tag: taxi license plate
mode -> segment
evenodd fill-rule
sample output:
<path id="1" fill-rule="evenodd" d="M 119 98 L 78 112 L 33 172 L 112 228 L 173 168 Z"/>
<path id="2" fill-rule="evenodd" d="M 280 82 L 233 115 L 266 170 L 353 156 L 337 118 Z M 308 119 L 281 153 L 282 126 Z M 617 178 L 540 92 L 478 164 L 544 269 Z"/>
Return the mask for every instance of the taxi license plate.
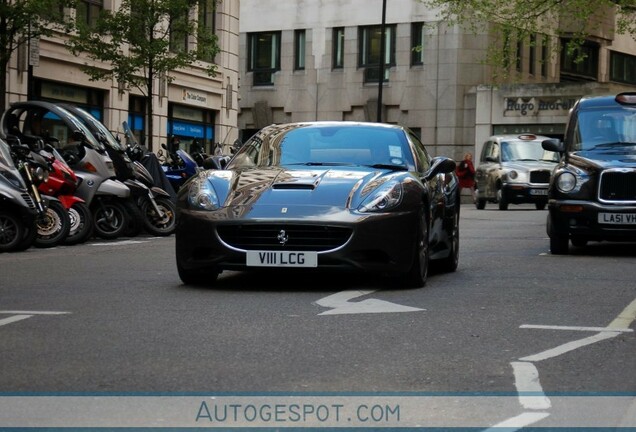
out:
<path id="1" fill-rule="evenodd" d="M 632 213 L 631 214 L 619 213 L 598 213 L 598 223 L 601 224 L 627 225 L 636 225 L 636 214 Z"/>
<path id="2" fill-rule="evenodd" d="M 317 253 L 312 251 L 247 251 L 246 262 L 247 266 L 262 267 L 317 267 Z"/>
<path id="3" fill-rule="evenodd" d="M 539 196 L 547 196 L 548 194 L 548 190 L 546 189 L 531 189 L 530 191 L 530 195 Z"/>

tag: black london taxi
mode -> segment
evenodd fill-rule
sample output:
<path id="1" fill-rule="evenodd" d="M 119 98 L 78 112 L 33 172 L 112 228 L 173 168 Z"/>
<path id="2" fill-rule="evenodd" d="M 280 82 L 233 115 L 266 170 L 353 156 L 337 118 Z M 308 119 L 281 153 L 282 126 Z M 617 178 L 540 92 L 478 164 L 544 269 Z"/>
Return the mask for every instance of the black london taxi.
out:
<path id="1" fill-rule="evenodd" d="M 590 241 L 636 241 L 636 92 L 625 92 L 617 95 L 584 97 L 577 102 L 570 112 L 563 141 L 556 139 L 545 140 L 542 144 L 544 149 L 559 152 L 563 157 L 552 175 L 549 192 L 547 231 L 550 241 L 551 254 L 568 254 L 570 241 L 574 247 L 583 247 Z"/>

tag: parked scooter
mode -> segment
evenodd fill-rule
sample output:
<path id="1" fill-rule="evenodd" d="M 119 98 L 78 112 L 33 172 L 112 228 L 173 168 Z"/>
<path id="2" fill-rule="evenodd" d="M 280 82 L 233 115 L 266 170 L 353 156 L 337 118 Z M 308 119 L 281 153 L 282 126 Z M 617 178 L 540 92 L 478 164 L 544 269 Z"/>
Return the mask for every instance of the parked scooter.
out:
<path id="1" fill-rule="evenodd" d="M 92 236 L 93 230 L 93 223 L 92 214 L 86 202 L 81 198 L 75 195 L 80 181 L 74 172 L 59 153 L 51 145 L 46 145 L 39 153 L 40 157 L 47 161 L 50 171 L 48 181 L 40 184 L 38 188 L 40 192 L 46 195 L 57 197 L 66 209 L 69 215 L 71 223 L 70 230 L 63 243 L 69 245 L 83 243 Z"/>
<path id="2" fill-rule="evenodd" d="M 165 161 L 162 165 L 162 168 L 166 176 L 175 190 L 178 191 L 183 184 L 190 178 L 199 172 L 201 168 L 193 157 L 187 152 L 185 150 L 169 148 L 164 144 L 161 144 L 162 149 L 166 151 L 166 157 Z"/>
<path id="3" fill-rule="evenodd" d="M 15 251 L 21 251 L 27 249 L 33 244 L 37 231 L 36 222 L 37 212 L 35 204 L 28 192 L 27 187 L 12 159 L 9 146 L 4 140 L 0 139 L 0 252 Z"/>
<path id="4" fill-rule="evenodd" d="M 38 101 L 12 103 L 9 109 L 4 113 L 1 122 L 3 132 L 16 130 L 20 137 L 31 139 L 35 136 L 54 146 L 60 145 L 60 153 L 81 181 L 75 194 L 88 204 L 93 216 L 94 232 L 99 237 L 111 239 L 124 235 L 129 223 L 129 211 L 137 210 L 130 198 L 130 189 L 122 183 L 116 180 L 113 165 L 104 148 L 92 135 L 85 125 L 68 111 L 50 102 Z M 55 131 L 56 138 L 50 135 L 49 130 Z"/>
<path id="5" fill-rule="evenodd" d="M 88 128 L 93 135 L 105 148 L 114 165 L 115 171 L 118 179 L 128 186 L 131 191 L 132 197 L 139 210 L 138 215 L 141 222 L 133 221 L 134 230 L 141 225 L 151 234 L 159 236 L 166 236 L 172 234 L 176 225 L 176 208 L 170 198 L 169 193 L 158 187 L 154 186 L 153 178 L 141 163 L 131 160 L 127 153 L 127 147 L 119 143 L 109 130 L 100 122 L 88 112 L 80 108 L 64 104 L 62 106 L 82 121 Z"/>
<path id="6" fill-rule="evenodd" d="M 36 222 L 37 232 L 34 242 L 34 246 L 43 248 L 56 246 L 64 241 L 70 231 L 71 223 L 69 214 L 58 198 L 50 196 L 43 196 L 38 189 L 41 184 L 48 181 L 50 168 L 47 163 L 36 159 L 31 147 L 10 136 L 9 137 L 11 144 L 11 154 L 26 185 L 30 195 L 35 203 L 38 215 Z"/>

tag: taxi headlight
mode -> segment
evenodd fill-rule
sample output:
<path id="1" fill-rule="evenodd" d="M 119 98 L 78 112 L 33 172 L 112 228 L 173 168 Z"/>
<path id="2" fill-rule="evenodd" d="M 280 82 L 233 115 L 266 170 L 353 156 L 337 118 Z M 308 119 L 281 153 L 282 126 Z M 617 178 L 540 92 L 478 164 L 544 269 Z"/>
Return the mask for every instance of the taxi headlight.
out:
<path id="1" fill-rule="evenodd" d="M 387 181 L 370 194 L 363 202 L 359 208 L 360 212 L 379 212 L 386 211 L 397 206 L 401 201 L 403 193 L 403 189 L 401 183 L 397 181 Z"/>
<path id="2" fill-rule="evenodd" d="M 218 209 L 220 206 L 218 196 L 213 187 L 208 180 L 207 177 L 200 177 L 190 182 L 188 193 L 188 202 L 191 207 L 196 209 L 209 211 Z"/>
<path id="3" fill-rule="evenodd" d="M 518 175 L 517 171 L 513 170 L 510 170 L 507 175 L 509 179 L 513 179 L 511 180 L 517 179 L 519 175 Z"/>
<path id="4" fill-rule="evenodd" d="M 570 192 L 574 190 L 577 184 L 577 180 L 575 175 L 569 172 L 563 172 L 557 177 L 556 183 L 557 189 L 561 192 Z"/>

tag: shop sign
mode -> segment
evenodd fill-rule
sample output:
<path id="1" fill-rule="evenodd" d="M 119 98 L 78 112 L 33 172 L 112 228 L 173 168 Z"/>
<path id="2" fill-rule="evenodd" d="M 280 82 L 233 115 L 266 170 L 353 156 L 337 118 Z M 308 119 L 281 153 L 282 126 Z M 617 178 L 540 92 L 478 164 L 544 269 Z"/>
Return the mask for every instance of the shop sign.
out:
<path id="1" fill-rule="evenodd" d="M 192 104 L 203 106 L 207 106 L 207 100 L 208 98 L 207 93 L 202 93 L 187 89 L 183 89 L 183 101 Z"/>
<path id="2" fill-rule="evenodd" d="M 520 98 L 504 98 L 504 117 L 520 117 L 544 115 L 560 115 L 565 116 L 574 105 L 579 97 L 540 97 Z"/>
<path id="3" fill-rule="evenodd" d="M 76 87 L 67 86 L 45 82 L 43 82 L 41 86 L 41 96 L 44 98 L 66 101 L 75 103 L 86 104 L 88 100 L 88 92 L 84 89 Z"/>

